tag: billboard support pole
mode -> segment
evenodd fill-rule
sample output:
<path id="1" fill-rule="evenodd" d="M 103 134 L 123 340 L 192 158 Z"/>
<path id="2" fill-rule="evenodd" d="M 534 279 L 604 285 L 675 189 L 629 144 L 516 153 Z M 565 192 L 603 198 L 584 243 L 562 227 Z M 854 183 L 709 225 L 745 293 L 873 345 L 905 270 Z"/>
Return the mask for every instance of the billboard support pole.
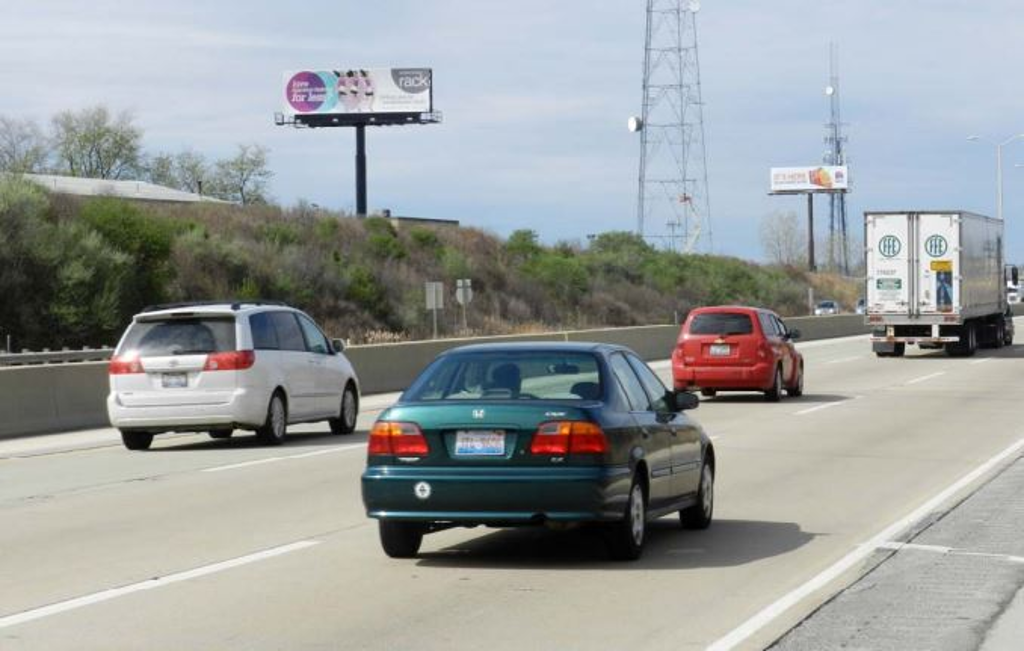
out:
<path id="1" fill-rule="evenodd" d="M 364 218 L 367 214 L 367 181 L 366 158 L 366 149 L 365 124 L 357 124 L 355 128 L 356 130 L 356 158 L 355 162 L 356 180 L 356 215 Z"/>
<path id="2" fill-rule="evenodd" d="M 813 213 L 814 209 L 813 202 L 813 193 L 807 192 L 808 236 L 808 269 L 812 272 L 816 272 L 815 253 L 815 245 L 814 232 Z"/>

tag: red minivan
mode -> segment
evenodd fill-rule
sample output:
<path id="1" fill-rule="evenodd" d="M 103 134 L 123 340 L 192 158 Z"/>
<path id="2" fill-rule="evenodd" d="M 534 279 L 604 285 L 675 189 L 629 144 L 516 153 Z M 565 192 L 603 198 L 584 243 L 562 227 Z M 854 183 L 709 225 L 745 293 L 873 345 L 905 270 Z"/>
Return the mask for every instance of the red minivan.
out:
<path id="1" fill-rule="evenodd" d="M 798 330 L 790 330 L 774 312 L 760 308 L 729 306 L 697 308 L 689 312 L 672 355 L 673 382 L 676 390 L 700 389 L 703 396 L 712 397 L 719 391 L 763 391 L 768 401 L 779 401 L 783 391 L 794 397 L 802 395 L 804 382 L 804 361 L 792 342 L 801 335 Z"/>

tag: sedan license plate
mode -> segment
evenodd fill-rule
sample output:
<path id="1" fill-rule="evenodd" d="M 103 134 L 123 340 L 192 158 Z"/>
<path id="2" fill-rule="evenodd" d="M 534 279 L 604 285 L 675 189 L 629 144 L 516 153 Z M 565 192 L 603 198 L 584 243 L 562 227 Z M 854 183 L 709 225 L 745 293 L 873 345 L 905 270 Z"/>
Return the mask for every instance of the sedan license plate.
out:
<path id="1" fill-rule="evenodd" d="M 188 377 L 186 373 L 164 373 L 162 376 L 162 384 L 163 388 L 186 388 L 188 384 Z"/>
<path id="2" fill-rule="evenodd" d="M 503 456 L 505 452 L 505 436 L 503 431 L 456 431 L 455 456 Z"/>
<path id="3" fill-rule="evenodd" d="M 711 356 L 720 357 L 728 356 L 730 354 L 731 348 L 729 344 L 712 344 L 710 347 L 710 352 Z"/>

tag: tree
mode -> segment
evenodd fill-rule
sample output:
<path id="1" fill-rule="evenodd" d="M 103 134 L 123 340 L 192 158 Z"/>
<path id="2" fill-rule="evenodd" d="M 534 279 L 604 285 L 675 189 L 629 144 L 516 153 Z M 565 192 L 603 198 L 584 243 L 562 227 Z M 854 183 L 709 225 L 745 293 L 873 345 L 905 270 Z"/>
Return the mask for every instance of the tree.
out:
<path id="1" fill-rule="evenodd" d="M 191 150 L 183 150 L 174 157 L 174 171 L 179 184 L 179 189 L 198 194 L 203 194 L 205 188 L 210 185 L 210 170 L 209 165 L 203 155 Z"/>
<path id="2" fill-rule="evenodd" d="M 218 161 L 215 167 L 215 173 L 211 183 L 210 194 L 219 198 L 244 204 L 267 203 L 267 186 L 272 175 L 267 166 L 267 148 L 256 144 L 241 144 L 235 157 Z"/>
<path id="3" fill-rule="evenodd" d="M 66 111 L 56 114 L 52 120 L 52 138 L 60 171 L 72 176 L 109 179 L 120 179 L 139 170 L 142 159 L 141 148 L 142 130 L 134 125 L 132 115 L 125 111 L 113 119 L 106 107 L 98 106 L 76 112 Z"/>
<path id="4" fill-rule="evenodd" d="M 761 241 L 764 252 L 770 261 L 776 264 L 794 266 L 802 264 L 806 257 L 805 233 L 795 212 L 776 212 L 763 218 L 760 227 L 760 233 Z"/>
<path id="5" fill-rule="evenodd" d="M 144 171 L 144 178 L 151 183 L 171 188 L 180 189 L 180 184 L 174 166 L 174 157 L 170 154 L 164 153 L 160 153 L 147 159 Z"/>
<path id="6" fill-rule="evenodd" d="M 49 155 L 49 149 L 44 134 L 35 122 L 29 119 L 21 120 L 0 116 L 0 171 L 14 173 L 38 173 L 44 171 L 46 162 Z"/>

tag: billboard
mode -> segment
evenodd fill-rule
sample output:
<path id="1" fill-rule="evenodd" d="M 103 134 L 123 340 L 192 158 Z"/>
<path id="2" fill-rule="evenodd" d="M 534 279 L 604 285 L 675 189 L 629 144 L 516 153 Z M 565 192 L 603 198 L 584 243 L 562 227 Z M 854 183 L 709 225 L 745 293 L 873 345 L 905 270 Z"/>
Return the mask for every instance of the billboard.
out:
<path id="1" fill-rule="evenodd" d="M 784 193 L 788 192 L 797 193 L 848 191 L 848 170 L 846 166 L 810 166 L 806 167 L 789 167 L 771 168 L 771 193 Z"/>
<path id="2" fill-rule="evenodd" d="M 309 70 L 284 73 L 284 113 L 291 116 L 308 115 L 341 115 L 419 113 L 428 113 L 432 111 L 432 71 L 428 68 L 375 68 L 367 69 Z"/>

